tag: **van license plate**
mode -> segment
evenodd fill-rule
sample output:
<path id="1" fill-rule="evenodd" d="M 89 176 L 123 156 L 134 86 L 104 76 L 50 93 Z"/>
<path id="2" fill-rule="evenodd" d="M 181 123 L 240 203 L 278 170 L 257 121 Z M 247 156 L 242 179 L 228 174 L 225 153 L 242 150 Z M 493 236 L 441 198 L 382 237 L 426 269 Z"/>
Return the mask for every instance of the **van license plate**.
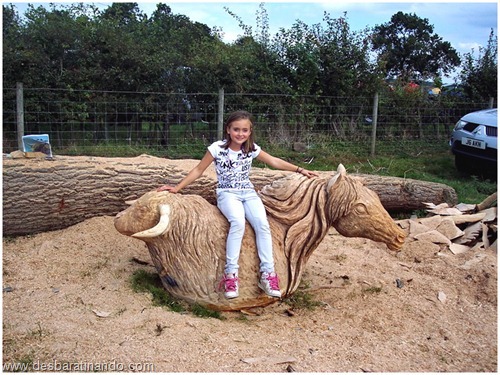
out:
<path id="1" fill-rule="evenodd" d="M 466 146 L 482 149 L 484 150 L 486 147 L 486 145 L 484 141 L 472 139 L 470 138 L 462 138 L 462 144 Z"/>

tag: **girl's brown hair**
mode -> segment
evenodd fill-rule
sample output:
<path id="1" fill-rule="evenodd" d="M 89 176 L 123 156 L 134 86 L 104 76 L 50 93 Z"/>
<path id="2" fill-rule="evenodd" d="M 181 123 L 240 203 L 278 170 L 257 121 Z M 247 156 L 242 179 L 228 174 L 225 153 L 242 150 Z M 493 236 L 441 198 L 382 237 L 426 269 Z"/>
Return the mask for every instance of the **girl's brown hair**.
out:
<path id="1" fill-rule="evenodd" d="M 250 113 L 246 111 L 241 110 L 237 111 L 231 113 L 228 117 L 226 121 L 224 126 L 225 132 L 224 137 L 225 143 L 223 147 L 228 150 L 231 140 L 230 136 L 227 131 L 233 122 L 244 119 L 248 119 L 251 124 L 251 132 L 249 137 L 245 143 L 243 144 L 241 148 L 244 153 L 247 154 L 256 150 L 254 142 L 253 121 L 253 117 Z"/>

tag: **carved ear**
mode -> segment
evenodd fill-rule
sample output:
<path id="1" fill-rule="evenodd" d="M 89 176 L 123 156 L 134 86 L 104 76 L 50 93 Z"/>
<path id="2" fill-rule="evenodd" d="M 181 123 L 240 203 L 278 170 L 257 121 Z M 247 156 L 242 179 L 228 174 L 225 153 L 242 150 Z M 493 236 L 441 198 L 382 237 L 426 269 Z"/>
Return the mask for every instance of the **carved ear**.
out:
<path id="1" fill-rule="evenodd" d="M 344 166 L 342 165 L 344 164 L 339 164 L 338 166 L 337 173 L 340 174 L 344 175 L 346 174 L 346 170 Z"/>
<path id="2" fill-rule="evenodd" d="M 328 181 L 327 187 L 327 191 L 329 191 L 337 181 L 338 179 L 339 181 L 339 177 L 342 177 L 346 175 L 346 171 L 345 167 L 341 164 L 340 163 L 337 169 L 337 173 Z"/>

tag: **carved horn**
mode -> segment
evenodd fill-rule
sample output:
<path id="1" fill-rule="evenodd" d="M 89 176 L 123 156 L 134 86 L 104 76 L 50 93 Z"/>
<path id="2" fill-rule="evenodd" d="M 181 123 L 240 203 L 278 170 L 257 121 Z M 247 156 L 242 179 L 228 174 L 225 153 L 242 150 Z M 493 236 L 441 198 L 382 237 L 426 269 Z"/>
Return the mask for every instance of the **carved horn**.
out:
<path id="1" fill-rule="evenodd" d="M 337 173 L 329 180 L 326 188 L 328 192 L 335 183 L 339 177 L 346 174 L 346 170 L 343 164 L 339 164 L 337 169 Z"/>
<path id="2" fill-rule="evenodd" d="M 139 238 L 150 238 L 159 236 L 164 233 L 167 229 L 169 224 L 169 218 L 171 210 L 170 205 L 159 205 L 160 219 L 158 223 L 153 227 L 149 229 L 133 234 L 132 237 Z"/>

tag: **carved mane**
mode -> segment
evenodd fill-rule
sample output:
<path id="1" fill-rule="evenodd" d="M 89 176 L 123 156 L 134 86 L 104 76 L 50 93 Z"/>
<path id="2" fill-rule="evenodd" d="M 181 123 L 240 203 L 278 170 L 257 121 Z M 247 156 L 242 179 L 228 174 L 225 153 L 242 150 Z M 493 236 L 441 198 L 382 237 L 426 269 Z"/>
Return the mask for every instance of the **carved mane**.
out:
<path id="1" fill-rule="evenodd" d="M 323 178 L 309 179 L 297 175 L 293 175 L 287 178 L 276 181 L 261 190 L 260 195 L 270 218 L 282 224 L 285 228 L 284 251 L 289 263 L 290 280 L 296 280 L 287 289 L 294 290 L 302 272 L 303 267 L 312 253 L 328 232 L 329 224 L 325 211 L 327 199 L 326 187 L 327 180 Z"/>
<path id="2" fill-rule="evenodd" d="M 359 181 L 346 176 L 344 168 L 330 179 L 324 178 L 308 179 L 302 176 L 292 175 L 274 182 L 261 190 L 260 195 L 265 206 L 269 217 L 287 227 L 284 240 L 285 254 L 289 260 L 291 280 L 300 280 L 303 266 L 325 236 L 332 225 L 352 209 L 352 203 L 358 200 L 358 189 L 357 184 L 362 185 Z M 293 290 L 295 286 L 294 282 L 289 288 Z"/>

